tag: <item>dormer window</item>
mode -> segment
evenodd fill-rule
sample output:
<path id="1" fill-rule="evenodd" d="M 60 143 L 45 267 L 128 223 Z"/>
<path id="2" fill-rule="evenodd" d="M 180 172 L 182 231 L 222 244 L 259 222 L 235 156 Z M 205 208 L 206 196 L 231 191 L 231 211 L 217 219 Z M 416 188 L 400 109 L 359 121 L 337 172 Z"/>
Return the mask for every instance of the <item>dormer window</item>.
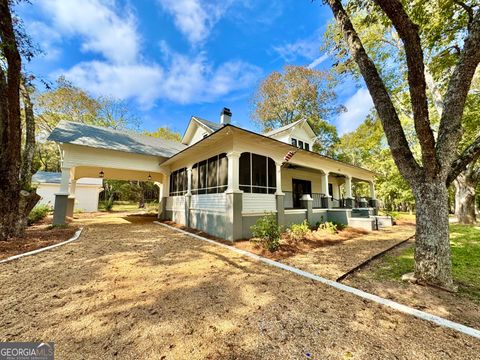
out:
<path id="1" fill-rule="evenodd" d="M 291 138 L 291 142 L 292 146 L 299 147 L 297 148 L 303 149 L 309 151 L 310 151 L 310 144 L 306 142 L 293 138 Z"/>

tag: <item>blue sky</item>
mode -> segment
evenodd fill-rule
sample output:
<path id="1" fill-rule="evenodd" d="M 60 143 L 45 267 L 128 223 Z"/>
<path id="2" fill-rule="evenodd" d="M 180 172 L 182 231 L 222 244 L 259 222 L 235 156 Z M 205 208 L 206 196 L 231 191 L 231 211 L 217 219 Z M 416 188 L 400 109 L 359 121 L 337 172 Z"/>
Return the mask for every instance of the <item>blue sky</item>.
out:
<path id="1" fill-rule="evenodd" d="M 233 123 L 255 130 L 255 126 L 250 119 L 250 98 L 260 80 L 272 71 L 281 69 L 286 64 L 309 65 L 323 70 L 331 66 L 331 59 L 320 51 L 322 36 L 331 17 L 331 12 L 321 1 L 299 0 L 149 0 L 132 1 L 126 0 L 32 0 L 30 4 L 22 3 L 17 9 L 18 14 L 24 19 L 26 30 L 44 51 L 25 67 L 37 76 L 52 81 L 60 75 L 95 95 L 104 95 L 124 99 L 140 116 L 143 128 L 153 130 L 164 125 L 182 133 L 192 114 L 217 122 L 222 107 L 229 107 L 233 113 Z M 347 107 L 347 112 L 332 120 L 341 133 L 355 129 L 371 108 L 371 100 L 367 90 L 352 83 L 345 83 L 338 89 L 339 101 Z"/>

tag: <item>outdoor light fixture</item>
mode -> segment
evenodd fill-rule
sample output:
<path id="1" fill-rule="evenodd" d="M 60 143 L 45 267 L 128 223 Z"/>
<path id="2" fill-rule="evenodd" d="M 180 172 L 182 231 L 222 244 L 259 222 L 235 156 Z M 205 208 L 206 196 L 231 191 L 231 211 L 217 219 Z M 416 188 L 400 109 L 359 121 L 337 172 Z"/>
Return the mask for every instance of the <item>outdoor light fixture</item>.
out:
<path id="1" fill-rule="evenodd" d="M 102 178 L 104 178 L 104 174 L 103 169 L 99 172 L 99 177 Z"/>
<path id="2" fill-rule="evenodd" d="M 152 179 L 151 175 L 149 174 L 147 179 L 149 180 L 147 181 L 151 181 Z"/>

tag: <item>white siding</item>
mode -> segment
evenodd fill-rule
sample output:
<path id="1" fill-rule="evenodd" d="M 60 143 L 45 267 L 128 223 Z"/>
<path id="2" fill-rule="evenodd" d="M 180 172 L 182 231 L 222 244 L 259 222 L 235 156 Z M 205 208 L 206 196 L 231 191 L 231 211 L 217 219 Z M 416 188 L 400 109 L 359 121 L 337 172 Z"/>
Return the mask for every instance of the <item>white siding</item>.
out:
<path id="1" fill-rule="evenodd" d="M 273 194 L 243 193 L 243 213 L 261 213 L 273 211 L 276 211 L 276 196 Z"/>
<path id="2" fill-rule="evenodd" d="M 80 210 L 84 212 L 96 212 L 98 209 L 98 205 L 99 193 L 101 190 L 101 186 L 83 185 L 77 183 L 76 187 L 75 196 L 75 210 Z M 52 183 L 44 183 L 38 184 L 37 193 L 42 197 L 38 204 L 44 204 L 53 207 L 55 202 L 55 194 L 60 192 L 60 185 Z"/>
<path id="3" fill-rule="evenodd" d="M 219 194 L 208 194 L 192 195 L 190 209 L 195 210 L 207 210 L 218 211 L 225 212 L 227 205 L 226 193 L 221 193 Z"/>

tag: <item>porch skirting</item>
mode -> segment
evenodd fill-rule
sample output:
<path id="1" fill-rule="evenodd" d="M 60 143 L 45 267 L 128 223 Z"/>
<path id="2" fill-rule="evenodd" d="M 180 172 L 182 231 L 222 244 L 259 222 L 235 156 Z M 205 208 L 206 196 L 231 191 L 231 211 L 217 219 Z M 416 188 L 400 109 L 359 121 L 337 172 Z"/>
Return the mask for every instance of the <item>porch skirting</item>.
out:
<path id="1" fill-rule="evenodd" d="M 374 209 L 367 208 L 363 209 L 312 209 L 311 203 L 305 202 L 305 209 L 283 209 L 283 195 L 271 195 L 272 200 L 263 194 L 259 203 L 253 206 L 251 200 L 252 194 L 248 194 L 248 202 L 244 198 L 245 194 L 238 192 L 236 193 L 191 195 L 186 195 L 163 198 L 160 205 L 159 216 L 162 220 L 170 220 L 185 226 L 201 230 L 213 236 L 232 241 L 251 238 L 252 234 L 250 228 L 260 218 L 269 212 L 275 214 L 280 225 L 287 227 L 295 223 L 301 223 L 306 220 L 312 225 L 328 221 L 371 230 L 390 225 L 387 219 L 377 219 L 374 215 Z M 272 204 L 275 200 L 278 209 L 273 208 Z M 265 209 L 262 208 L 261 203 L 265 204 Z M 243 208 L 247 204 L 247 209 Z"/>

